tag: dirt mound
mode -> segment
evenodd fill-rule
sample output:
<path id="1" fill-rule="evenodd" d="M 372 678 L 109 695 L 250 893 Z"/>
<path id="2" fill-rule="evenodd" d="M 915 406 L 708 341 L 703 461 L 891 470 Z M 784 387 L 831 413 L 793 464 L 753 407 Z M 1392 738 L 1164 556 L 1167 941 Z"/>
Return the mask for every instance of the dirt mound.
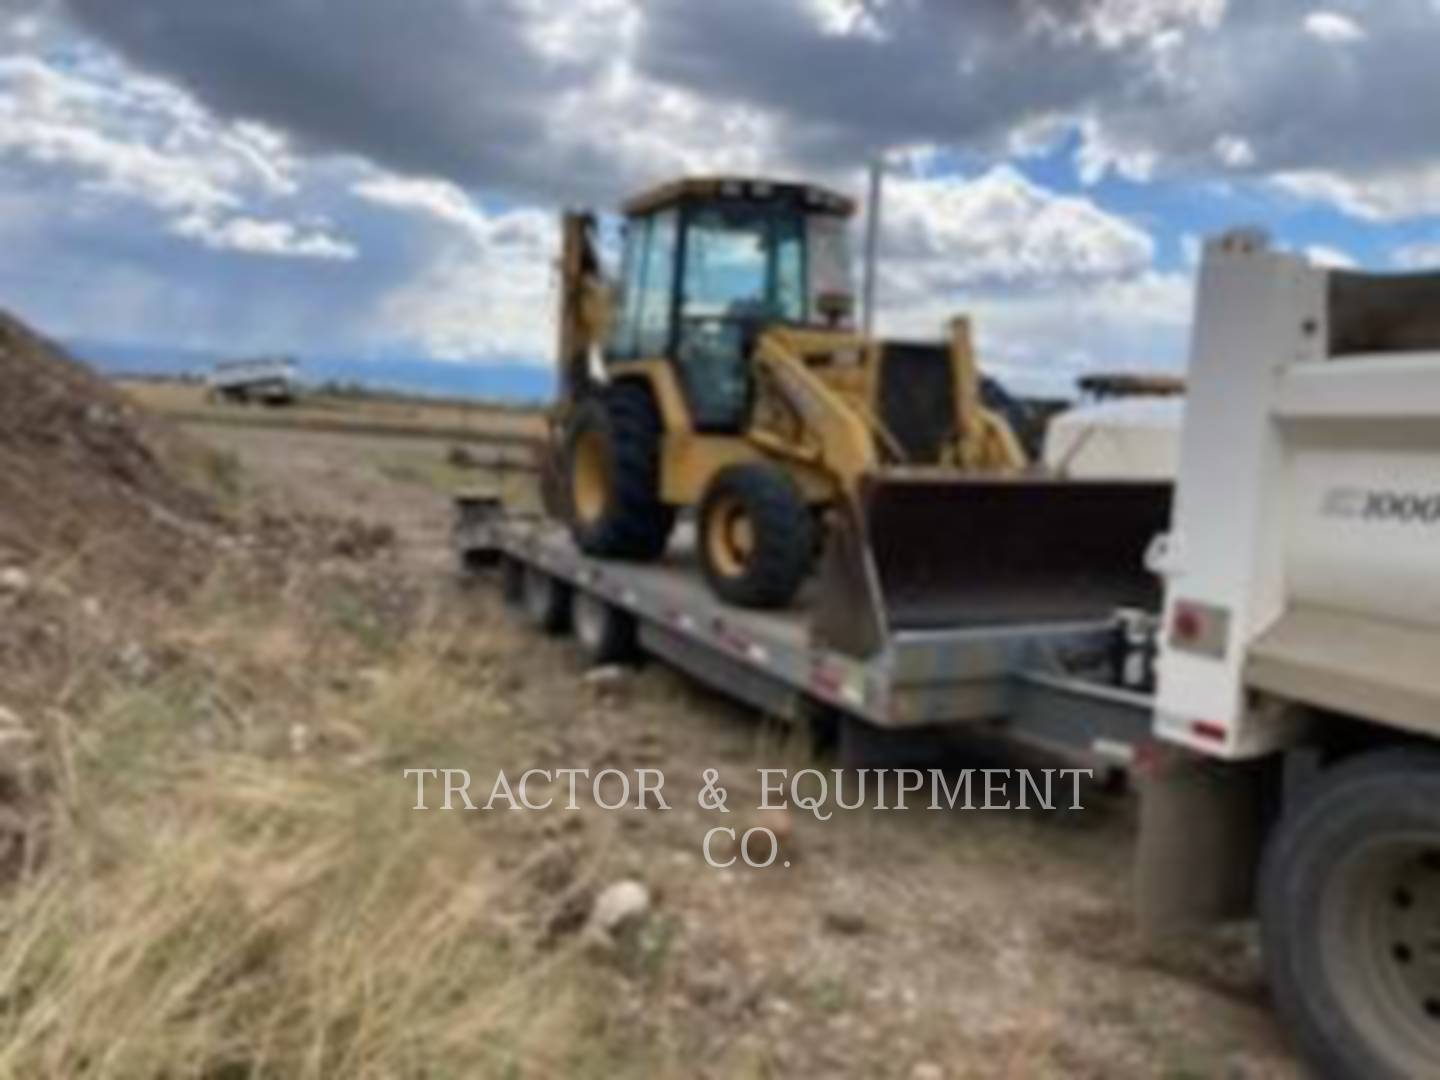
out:
<path id="1" fill-rule="evenodd" d="M 171 583 L 207 544 L 217 519 L 208 499 L 177 477 L 200 462 L 200 453 L 173 432 L 140 413 L 103 379 L 5 312 L 0 312 L 0 568 L 65 565 L 67 573 L 123 575 L 138 585 Z"/>

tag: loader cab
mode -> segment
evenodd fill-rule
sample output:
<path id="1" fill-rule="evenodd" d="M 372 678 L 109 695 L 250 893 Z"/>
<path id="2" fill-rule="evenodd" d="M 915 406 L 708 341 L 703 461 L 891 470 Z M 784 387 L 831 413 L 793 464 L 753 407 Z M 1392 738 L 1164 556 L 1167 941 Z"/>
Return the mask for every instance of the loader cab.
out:
<path id="1" fill-rule="evenodd" d="M 852 201 L 814 186 L 747 180 L 684 180 L 640 196 L 626 205 L 620 300 L 606 352 L 607 364 L 662 358 L 673 364 L 695 427 L 704 432 L 735 433 L 743 428 L 751 397 L 750 353 L 764 328 L 783 325 L 839 328 L 848 325 L 853 302 L 847 222 L 854 209 Z"/>

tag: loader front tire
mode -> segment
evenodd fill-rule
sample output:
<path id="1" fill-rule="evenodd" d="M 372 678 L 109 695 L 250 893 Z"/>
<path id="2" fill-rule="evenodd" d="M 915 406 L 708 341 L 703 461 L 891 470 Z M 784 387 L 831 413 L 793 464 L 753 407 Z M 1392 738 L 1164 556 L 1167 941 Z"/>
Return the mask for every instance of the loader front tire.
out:
<path id="1" fill-rule="evenodd" d="M 639 381 L 621 381 L 578 403 L 567 432 L 564 464 L 570 529 L 578 546 L 589 555 L 645 561 L 657 560 L 665 551 L 675 521 L 675 510 L 660 500 L 660 460 L 663 425 L 649 387 Z"/>
<path id="2" fill-rule="evenodd" d="M 711 589 L 722 599 L 737 606 L 760 609 L 782 608 L 790 603 L 812 567 L 815 519 L 798 485 L 783 469 L 769 463 L 734 465 L 721 470 L 709 484 L 699 509 L 699 544 L 702 567 Z"/>

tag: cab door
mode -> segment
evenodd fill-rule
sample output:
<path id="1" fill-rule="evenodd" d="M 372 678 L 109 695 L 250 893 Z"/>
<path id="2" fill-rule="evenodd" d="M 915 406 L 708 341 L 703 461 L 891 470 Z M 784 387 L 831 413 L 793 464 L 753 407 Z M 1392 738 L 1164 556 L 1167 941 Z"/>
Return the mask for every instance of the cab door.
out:
<path id="1" fill-rule="evenodd" d="M 673 354 L 675 315 L 675 274 L 679 240 L 678 211 L 670 210 L 646 218 L 634 219 L 627 223 L 622 267 L 619 311 L 613 325 L 606 360 L 616 362 L 664 358 Z"/>
<path id="2" fill-rule="evenodd" d="M 709 432 L 734 433 L 744 429 L 752 395 L 750 355 L 761 330 L 770 325 L 804 321 L 804 254 L 799 218 L 750 204 L 719 203 L 693 207 L 687 212 L 681 254 L 682 272 L 679 303 L 679 334 L 676 351 L 677 370 L 698 429 Z"/>

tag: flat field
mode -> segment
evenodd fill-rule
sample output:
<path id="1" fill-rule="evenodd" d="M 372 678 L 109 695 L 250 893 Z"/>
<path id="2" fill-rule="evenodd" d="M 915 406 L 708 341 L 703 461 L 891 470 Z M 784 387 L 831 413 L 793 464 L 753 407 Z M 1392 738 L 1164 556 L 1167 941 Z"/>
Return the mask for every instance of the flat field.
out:
<path id="1" fill-rule="evenodd" d="M 226 426 L 292 427 L 299 429 L 346 431 L 359 434 L 420 434 L 427 437 L 462 440 L 482 436 L 491 443 L 524 443 L 544 436 L 543 414 L 539 409 L 390 394 L 305 393 L 294 405 L 279 407 L 217 403 L 210 400 L 203 385 L 189 381 L 132 379 L 118 382 L 125 392 L 148 408 L 183 421 Z"/>
<path id="2" fill-rule="evenodd" d="M 446 553 L 450 491 L 493 482 L 522 497 L 529 473 L 456 462 L 448 426 L 405 436 L 185 419 L 183 435 L 213 456 L 199 473 L 235 524 L 214 535 L 185 527 L 186 585 L 162 591 L 129 578 L 80 579 L 66 558 L 30 561 L 20 599 L 0 597 L 0 662 L 20 656 L 35 675 L 25 697 L 8 687 L 7 747 L 34 736 L 37 820 L 2 910 L 0 1076 L 643 1078 L 1288 1077 L 1300 1075 L 1266 1001 L 1253 935 L 1241 928 L 1147 949 L 1128 915 L 1135 807 L 1127 796 L 1087 788 L 1082 811 L 841 811 L 825 822 L 803 813 L 760 813 L 759 768 L 834 768 L 800 733 L 781 728 L 658 665 L 590 672 L 571 641 L 528 630 L 488 580 L 462 579 Z M 475 802 L 530 769 L 660 769 L 671 810 L 601 810 L 587 785 L 571 812 L 561 778 L 529 788 L 541 811 L 416 809 L 415 769 L 468 769 Z M 708 828 L 764 824 L 784 836 L 784 866 L 714 869 L 701 856 Z M 641 890 L 647 905 L 613 933 L 596 931 L 597 910 L 620 883 Z M 954 768 L 1036 764 L 979 742 L 957 751 Z M 728 788 L 730 814 L 702 807 L 696 797 L 707 768 Z"/>

